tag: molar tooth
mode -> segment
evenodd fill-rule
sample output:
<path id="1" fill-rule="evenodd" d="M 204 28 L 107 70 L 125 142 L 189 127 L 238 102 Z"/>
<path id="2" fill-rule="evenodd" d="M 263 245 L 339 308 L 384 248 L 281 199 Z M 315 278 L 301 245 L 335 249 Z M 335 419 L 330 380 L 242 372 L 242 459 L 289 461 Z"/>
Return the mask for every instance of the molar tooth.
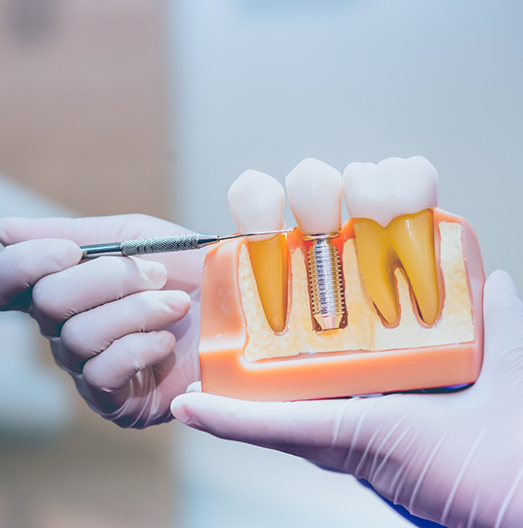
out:
<path id="1" fill-rule="evenodd" d="M 278 230 L 284 228 L 283 217 L 283 212 L 285 200 L 285 193 L 282 185 L 275 179 L 268 175 L 258 171 L 248 170 L 241 174 L 230 188 L 228 195 L 228 201 L 231 212 L 241 233 L 256 231 L 267 231 Z M 287 256 L 285 246 L 285 238 L 281 235 L 267 235 L 256 237 L 252 237 L 247 241 L 251 262 L 261 301 L 268 322 L 274 332 L 281 332 L 285 329 L 287 306 Z"/>
<path id="2" fill-rule="evenodd" d="M 353 163 L 346 168 L 344 174 L 344 193 L 349 212 L 353 218 L 360 271 L 364 282 L 375 305 L 389 325 L 394 326 L 399 322 L 399 311 L 394 274 L 395 267 L 402 266 L 407 274 L 423 320 L 427 325 L 436 323 L 440 305 L 434 242 L 433 207 L 437 207 L 437 191 L 438 177 L 435 168 L 425 159 L 420 156 L 407 159 L 390 158 L 375 165 L 371 163 Z"/>

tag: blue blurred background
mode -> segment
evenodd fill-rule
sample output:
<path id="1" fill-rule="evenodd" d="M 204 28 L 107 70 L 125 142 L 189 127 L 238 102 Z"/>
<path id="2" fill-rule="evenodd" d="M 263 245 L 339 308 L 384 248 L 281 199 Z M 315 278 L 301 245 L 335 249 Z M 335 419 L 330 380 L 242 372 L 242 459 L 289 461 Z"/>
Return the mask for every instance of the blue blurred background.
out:
<path id="1" fill-rule="evenodd" d="M 523 146 L 523 4 L 515 0 L 425 0 L 163 0 L 0 0 L 0 216 L 84 215 L 142 212 L 168 218 L 203 232 L 227 232 L 235 229 L 225 201 L 228 187 L 243 170 L 254 167 L 281 180 L 303 157 L 317 157 L 341 170 L 352 161 L 377 161 L 390 156 L 425 155 L 440 173 L 440 207 L 466 217 L 477 231 L 488 272 L 501 267 L 511 272 L 523 292 L 523 247 L 521 240 L 523 185 L 520 152 Z M 350 477 L 322 472 L 303 461 L 265 450 L 222 442 L 173 424 L 142 432 L 122 431 L 93 415 L 75 394 L 70 381 L 53 365 L 35 327 L 20 313 L 0 316 L 0 470 L 0 526 L 37 528 L 69 526 L 220 528 L 225 527 L 404 527 L 409 525 Z"/>

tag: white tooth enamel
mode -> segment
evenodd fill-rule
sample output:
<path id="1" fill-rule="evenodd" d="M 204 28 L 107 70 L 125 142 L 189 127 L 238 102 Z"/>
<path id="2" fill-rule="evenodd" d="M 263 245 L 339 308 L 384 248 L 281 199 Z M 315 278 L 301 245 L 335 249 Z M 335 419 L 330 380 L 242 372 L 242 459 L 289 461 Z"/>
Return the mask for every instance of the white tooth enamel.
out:
<path id="1" fill-rule="evenodd" d="M 428 208 L 433 208 L 437 206 L 438 173 L 432 164 L 420 155 L 406 159 L 393 157 L 383 160 L 376 165 L 372 163 L 352 163 L 347 166 L 344 172 L 343 179 L 344 195 L 349 213 L 353 218 L 368 218 L 374 220 L 385 227 L 395 218 L 401 215 L 416 213 Z"/>
<path id="2" fill-rule="evenodd" d="M 237 225 L 240 233 L 278 230 L 284 228 L 283 217 L 283 212 L 285 201 L 285 192 L 282 185 L 274 178 L 264 173 L 253 170 L 247 170 L 239 176 L 231 186 L 228 193 L 228 204 Z M 250 240 L 263 240 L 272 237 L 268 236 L 254 237 Z"/>
<path id="3" fill-rule="evenodd" d="M 287 192 L 290 205 L 299 227 L 303 234 L 315 234 L 335 232 L 341 230 L 341 212 L 342 184 L 341 173 L 332 167 L 318 160 L 309 158 L 302 161 L 289 173 L 286 179 Z"/>

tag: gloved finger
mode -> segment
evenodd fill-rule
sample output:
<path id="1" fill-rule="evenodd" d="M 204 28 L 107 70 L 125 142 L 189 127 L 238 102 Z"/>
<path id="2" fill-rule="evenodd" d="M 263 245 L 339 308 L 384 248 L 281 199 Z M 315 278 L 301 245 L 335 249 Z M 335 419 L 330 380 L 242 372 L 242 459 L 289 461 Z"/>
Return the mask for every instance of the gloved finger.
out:
<path id="1" fill-rule="evenodd" d="M 144 290 L 159 290 L 164 286 L 167 279 L 167 272 L 164 265 L 157 262 L 133 258 L 103 257 L 65 270 L 60 273 L 52 274 L 45 277 L 36 284 L 33 290 L 33 305 L 32 314 L 39 323 L 44 335 L 51 336 L 59 335 L 61 324 L 74 315 L 104 304 Z"/>
<path id="2" fill-rule="evenodd" d="M 68 320 L 62 328 L 61 339 L 62 345 L 55 354 L 56 361 L 68 370 L 75 371 L 81 370 L 85 362 L 92 357 L 103 352 L 115 341 L 129 334 L 157 330 L 181 320 L 190 308 L 190 298 L 185 292 L 177 291 L 147 291 L 137 293 L 77 315 Z"/>
<path id="3" fill-rule="evenodd" d="M 51 238 L 63 238 L 71 240 L 80 245 L 84 245 L 108 242 L 112 242 L 129 239 L 142 238 L 143 233 L 149 226 L 153 226 L 156 233 L 149 236 L 160 236 L 173 234 L 173 228 L 178 232 L 188 232 L 188 230 L 168 222 L 146 215 L 134 214 L 103 217 L 92 217 L 75 219 L 69 218 L 54 218 L 34 219 L 11 217 L 0 219 L 0 242 L 5 245 L 9 245 L 30 239 Z"/>
<path id="4" fill-rule="evenodd" d="M 31 287 L 43 277 L 69 268 L 76 265 L 81 259 L 82 255 L 81 251 L 75 243 L 65 240 L 46 239 L 48 240 L 33 240 L 7 247 L 0 254 L 0 297 L 0 309 L 4 310 L 15 309 L 28 309 L 31 302 Z"/>
<path id="5" fill-rule="evenodd" d="M 111 413 L 120 407 L 127 399 L 127 391 L 121 391 L 137 373 L 155 365 L 172 353 L 175 345 L 175 337 L 168 331 L 154 331 L 147 333 L 136 333 L 125 336 L 115 341 L 102 353 L 87 361 L 83 369 L 83 378 L 92 390 L 92 399 L 105 412 Z"/>
<path id="6" fill-rule="evenodd" d="M 498 270 L 491 274 L 485 283 L 484 298 L 485 355 L 482 376 L 497 369 L 501 360 L 515 348 L 521 352 L 523 348 L 523 304 L 512 279 L 508 273 Z"/>

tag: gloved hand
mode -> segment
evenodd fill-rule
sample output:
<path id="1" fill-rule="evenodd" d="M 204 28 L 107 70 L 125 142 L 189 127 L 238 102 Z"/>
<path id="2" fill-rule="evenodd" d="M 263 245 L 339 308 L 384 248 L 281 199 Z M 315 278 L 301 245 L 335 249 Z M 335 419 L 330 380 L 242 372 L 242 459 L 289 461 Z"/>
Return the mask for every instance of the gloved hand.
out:
<path id="1" fill-rule="evenodd" d="M 523 306 L 512 280 L 505 272 L 497 271 L 486 282 L 484 300 L 485 336 L 485 356 L 482 372 L 476 384 L 468 389 L 453 393 L 421 394 L 417 393 L 395 394 L 378 397 L 278 403 L 265 403 L 241 401 L 195 392 L 179 396 L 172 402 L 172 411 L 176 418 L 190 426 L 223 438 L 245 442 L 287 452 L 365 479 L 383 496 L 405 507 L 414 515 L 452 527 L 474 528 L 483 527 L 523 527 Z"/>
<path id="2" fill-rule="evenodd" d="M 137 258 L 103 257 L 76 265 L 81 259 L 80 245 L 186 233 L 185 229 L 165 221 L 142 215 L 123 215 L 103 218 L 67 219 L 40 219 L 36 220 L 9 218 L 0 221 L 0 242 L 8 247 L 0 253 L 0 310 L 24 310 L 37 320 L 43 335 L 48 338 L 57 364 L 71 374 L 80 393 L 94 411 L 124 427 L 143 427 L 173 419 L 168 407 L 173 397 L 184 392 L 189 384 L 199 378 L 199 365 L 197 349 L 199 334 L 199 297 L 204 251 L 163 254 Z"/>

